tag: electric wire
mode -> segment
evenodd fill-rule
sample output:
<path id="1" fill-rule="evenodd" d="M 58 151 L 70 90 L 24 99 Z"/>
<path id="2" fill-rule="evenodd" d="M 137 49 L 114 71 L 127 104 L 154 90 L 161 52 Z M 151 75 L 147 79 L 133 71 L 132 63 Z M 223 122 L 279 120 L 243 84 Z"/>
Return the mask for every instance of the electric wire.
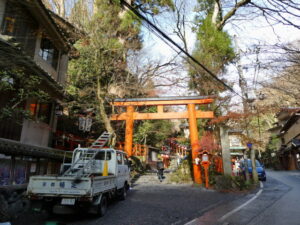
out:
<path id="1" fill-rule="evenodd" d="M 219 78 L 211 71 L 207 68 L 191 55 L 186 51 L 179 45 L 174 41 L 167 35 L 162 31 L 155 25 L 150 21 L 143 15 L 138 12 L 137 10 L 124 0 L 120 0 L 121 4 L 127 8 L 132 12 L 139 18 L 143 21 L 145 21 L 149 26 L 163 37 L 166 41 L 170 43 L 178 49 L 183 53 L 190 59 L 204 70 L 214 79 L 225 87 L 229 90 L 242 98 L 245 98 L 242 96 L 234 90 L 234 89 L 224 82 Z"/>

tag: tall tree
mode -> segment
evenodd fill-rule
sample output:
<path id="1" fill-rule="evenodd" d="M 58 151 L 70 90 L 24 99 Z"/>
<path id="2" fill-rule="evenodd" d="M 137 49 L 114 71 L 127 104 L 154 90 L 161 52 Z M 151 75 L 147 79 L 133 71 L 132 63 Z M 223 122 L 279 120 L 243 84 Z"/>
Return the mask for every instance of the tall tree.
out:
<path id="1" fill-rule="evenodd" d="M 70 67 L 69 91 L 75 99 L 74 103 L 83 107 L 94 108 L 97 112 L 98 120 L 103 122 L 107 131 L 114 133 L 114 129 L 110 122 L 109 115 L 112 109 L 108 105 L 108 98 L 123 97 L 130 97 L 133 93 L 131 87 L 138 82 L 138 77 L 128 70 L 128 56 L 132 53 L 141 49 L 142 42 L 140 34 L 141 22 L 129 11 L 124 10 L 120 5 L 118 1 L 108 1 L 98 0 L 94 2 L 94 12 L 88 23 L 80 24 L 84 29 L 87 36 L 78 43 L 75 47 L 79 50 L 80 56 L 71 62 Z M 163 4 L 161 8 L 158 1 L 147 1 L 145 2 L 139 2 L 144 6 L 140 6 L 140 10 L 150 10 L 150 8 L 156 9 L 165 8 L 166 3 Z M 79 14 L 74 14 L 80 8 L 72 10 L 71 18 L 78 20 Z M 139 87 L 140 92 L 135 94 L 143 94 L 143 88 Z M 78 7 L 85 2 L 80 2 L 74 7 Z M 87 10 L 87 7 L 81 7 L 81 9 Z M 80 14 L 85 16 L 85 13 Z"/>

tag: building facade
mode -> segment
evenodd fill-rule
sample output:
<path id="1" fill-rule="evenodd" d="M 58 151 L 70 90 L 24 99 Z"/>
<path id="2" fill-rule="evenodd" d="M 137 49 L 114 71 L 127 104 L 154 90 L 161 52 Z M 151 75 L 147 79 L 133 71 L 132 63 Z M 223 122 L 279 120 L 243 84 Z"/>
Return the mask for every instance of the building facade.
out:
<path id="1" fill-rule="evenodd" d="M 278 149 L 278 155 L 281 165 L 281 167 L 287 170 L 293 170 L 300 169 L 300 108 L 282 108 L 281 111 L 276 114 L 277 122 L 274 127 L 269 130 L 272 134 L 277 136 L 280 140 L 277 147 Z"/>
<path id="2" fill-rule="evenodd" d="M 2 116 L 7 107 L 15 107 L 7 104 L 14 98 L 19 98 L 21 101 L 16 103 L 16 109 L 22 110 L 28 113 L 28 115 L 18 114 L 18 110 L 12 111 L 13 115 L 7 118 L 0 120 L 0 186 L 19 185 L 26 185 L 30 175 L 37 174 L 55 173 L 59 168 L 59 162 L 64 157 L 64 153 L 60 150 L 52 149 L 53 143 L 52 136 L 56 130 L 58 113 L 60 106 L 64 99 L 64 87 L 66 79 L 69 56 L 73 44 L 76 38 L 70 38 L 70 32 L 66 32 L 66 29 L 72 28 L 70 24 L 47 10 L 41 0 L 33 0 L 29 1 L 19 0 L 0 0 L 0 81 L 1 87 L 14 87 L 14 89 L 6 88 L 0 89 L 0 108 Z M 21 92 L 16 92 L 25 82 L 27 84 L 31 82 L 34 86 L 31 88 L 46 94 L 42 101 L 36 94 L 23 100 L 20 96 Z M 29 87 L 29 90 L 23 90 L 23 92 L 32 91 Z"/>

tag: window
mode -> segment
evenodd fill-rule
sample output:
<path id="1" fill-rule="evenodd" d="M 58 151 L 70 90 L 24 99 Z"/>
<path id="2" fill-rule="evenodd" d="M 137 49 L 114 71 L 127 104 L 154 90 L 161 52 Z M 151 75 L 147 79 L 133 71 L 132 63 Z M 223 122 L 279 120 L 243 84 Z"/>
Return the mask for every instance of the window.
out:
<path id="1" fill-rule="evenodd" d="M 46 123 L 49 124 L 51 118 L 52 104 L 50 103 L 43 103 L 33 102 L 29 104 L 29 112 L 32 119 L 41 121 Z"/>
<path id="2" fill-rule="evenodd" d="M 38 104 L 36 103 L 31 103 L 29 106 L 30 115 L 34 118 L 36 116 L 37 112 L 37 108 Z"/>
<path id="3" fill-rule="evenodd" d="M 96 160 L 105 160 L 105 152 L 98 152 L 96 156 L 95 157 Z M 111 160 L 111 152 L 106 152 L 106 160 Z"/>
<path id="4" fill-rule="evenodd" d="M 118 153 L 117 151 L 117 161 L 119 165 L 122 165 L 123 163 L 123 159 L 121 158 L 123 158 L 121 153 Z"/>
<path id="5" fill-rule="evenodd" d="M 123 157 L 124 159 L 124 163 L 125 165 L 129 165 L 129 161 L 126 155 L 124 153 Z"/>
<path id="6" fill-rule="evenodd" d="M 37 115 L 39 120 L 44 121 L 42 122 L 48 123 L 50 122 L 51 114 L 51 110 L 52 106 L 51 104 L 47 104 L 43 103 L 44 104 L 39 104 L 39 110 Z"/>
<path id="7" fill-rule="evenodd" d="M 52 66 L 55 70 L 57 69 L 59 54 L 59 52 L 55 47 L 51 41 L 47 38 L 42 37 L 39 54 L 48 64 L 52 65 Z"/>
<path id="8" fill-rule="evenodd" d="M 13 35 L 15 26 L 15 19 L 11 17 L 5 17 L 3 23 L 3 34 L 8 35 Z"/>

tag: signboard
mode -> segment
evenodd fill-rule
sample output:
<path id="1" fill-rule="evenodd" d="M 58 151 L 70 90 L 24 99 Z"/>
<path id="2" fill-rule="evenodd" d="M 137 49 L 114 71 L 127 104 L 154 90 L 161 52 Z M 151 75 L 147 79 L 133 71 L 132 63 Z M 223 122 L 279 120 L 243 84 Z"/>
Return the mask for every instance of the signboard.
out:
<path id="1" fill-rule="evenodd" d="M 247 146 L 250 150 L 252 147 L 252 143 L 247 143 Z"/>
<path id="2" fill-rule="evenodd" d="M 91 130 L 92 122 L 92 118 L 88 117 L 79 117 L 79 130 L 86 131 L 84 132 L 89 132 Z"/>
<path id="3" fill-rule="evenodd" d="M 238 135 L 229 135 L 229 142 L 230 148 L 238 147 L 242 147 L 241 137 Z"/>

